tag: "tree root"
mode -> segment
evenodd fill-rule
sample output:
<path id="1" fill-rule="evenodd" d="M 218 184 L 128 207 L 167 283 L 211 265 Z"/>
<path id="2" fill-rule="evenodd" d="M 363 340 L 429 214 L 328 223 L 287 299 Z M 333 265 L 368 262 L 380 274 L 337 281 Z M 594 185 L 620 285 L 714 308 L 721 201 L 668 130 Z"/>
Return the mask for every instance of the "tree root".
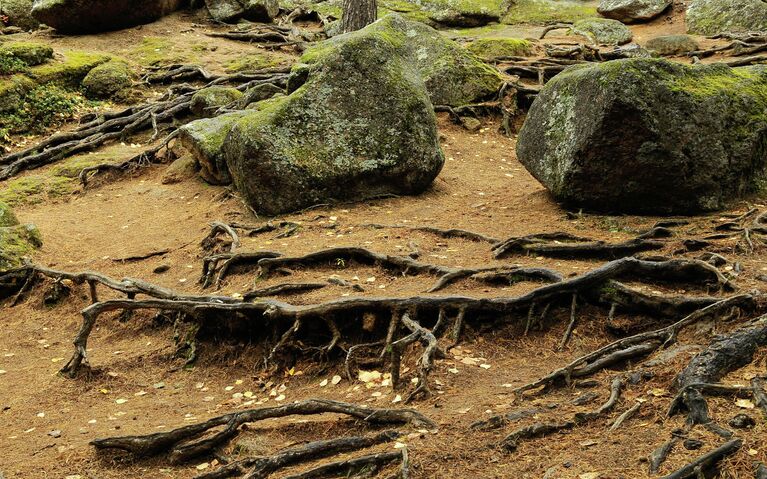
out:
<path id="1" fill-rule="evenodd" d="M 606 243 L 602 241 L 596 241 L 566 233 L 561 232 L 537 234 L 510 238 L 493 246 L 492 250 L 495 258 L 502 258 L 511 254 L 519 254 L 534 255 L 561 258 L 580 258 L 615 259 L 629 256 L 645 251 L 659 249 L 665 246 L 665 242 L 659 241 L 651 238 L 668 237 L 671 233 L 665 228 L 658 227 L 634 239 L 619 243 Z"/>
<path id="2" fill-rule="evenodd" d="M 639 334 L 618 340 L 590 353 L 576 359 L 563 368 L 558 369 L 534 382 L 519 387 L 513 390 L 517 395 L 529 390 L 552 386 L 559 382 L 569 383 L 570 379 L 576 377 L 583 377 L 594 373 L 610 365 L 630 358 L 648 354 L 662 346 L 674 342 L 679 332 L 686 327 L 708 317 L 718 315 L 735 307 L 740 308 L 753 307 L 754 301 L 752 295 L 738 295 L 727 298 L 697 311 L 669 326 L 657 330 Z"/>
<path id="3" fill-rule="evenodd" d="M 395 440 L 402 434 L 397 431 L 389 430 L 370 436 L 344 437 L 328 440 L 315 441 L 283 450 L 270 456 L 249 457 L 223 466 L 214 471 L 196 476 L 195 479 L 218 479 L 243 476 L 251 479 L 264 478 L 281 469 L 295 465 L 343 453 L 352 452 Z"/>
<path id="4" fill-rule="evenodd" d="M 739 450 L 742 445 L 742 439 L 735 439 L 728 442 L 708 453 L 698 458 L 674 472 L 664 476 L 660 479 L 685 479 L 695 477 L 701 477 L 702 471 L 709 469 L 721 460 L 726 457 L 733 454 Z"/>
<path id="5" fill-rule="evenodd" d="M 118 112 L 111 112 L 96 116 L 92 115 L 84 117 L 85 123 L 73 130 L 52 135 L 36 145 L 0 158 L 0 181 L 13 177 L 24 171 L 50 164 L 78 153 L 92 150 L 110 142 L 122 139 L 139 132 L 152 128 L 157 132 L 160 125 L 173 123 L 176 117 L 187 115 L 190 111 L 192 95 L 201 89 L 216 85 L 235 82 L 239 83 L 236 88 L 242 91 L 261 83 L 277 83 L 285 85 L 287 81 L 287 74 L 253 72 L 219 76 L 207 75 L 207 84 L 202 87 L 186 87 L 179 93 L 172 90 L 155 102 L 130 107 Z"/>
<path id="6" fill-rule="evenodd" d="M 673 384 L 676 389 L 682 389 L 691 384 L 702 383 L 715 383 L 730 371 L 737 369 L 750 363 L 759 346 L 767 345 L 767 316 L 763 316 L 754 322 L 755 326 L 738 329 L 730 334 L 716 338 L 707 348 L 692 359 L 684 370 L 679 373 L 675 379 Z"/>
<path id="7" fill-rule="evenodd" d="M 520 428 L 511 433 L 502 440 L 501 445 L 506 451 L 511 452 L 516 450 L 520 441 L 544 436 L 553 433 L 574 428 L 575 427 L 592 421 L 606 414 L 612 410 L 619 400 L 623 384 L 622 378 L 615 378 L 611 381 L 610 390 L 610 395 L 607 401 L 595 411 L 583 413 L 576 413 L 571 421 L 555 423 L 536 423 L 532 425 Z"/>
<path id="8" fill-rule="evenodd" d="M 406 229 L 411 231 L 424 232 L 432 234 L 445 239 L 464 239 L 477 242 L 484 242 L 492 244 L 500 243 L 500 240 L 491 237 L 484 234 L 460 229 L 444 229 L 428 226 L 389 225 L 369 223 L 360 225 L 360 227 L 368 227 L 376 229 Z"/>
<path id="9" fill-rule="evenodd" d="M 213 255 L 203 258 L 203 264 L 202 273 L 199 282 L 204 289 L 212 285 L 217 289 L 221 287 L 223 281 L 226 277 L 233 266 L 240 266 L 250 264 L 256 264 L 261 260 L 267 258 L 275 258 L 281 256 L 281 253 L 266 251 L 261 251 L 257 252 L 251 252 L 223 253 Z"/>
<path id="10" fill-rule="evenodd" d="M 175 464 L 185 462 L 200 455 L 205 454 L 236 436 L 240 426 L 270 418 L 284 417 L 292 415 L 311 415 L 329 413 L 343 414 L 371 424 L 410 424 L 415 427 L 435 428 L 436 424 L 428 418 L 415 410 L 405 409 L 374 409 L 367 406 L 322 399 L 311 399 L 282 406 L 247 410 L 215 417 L 204 422 L 175 429 L 171 431 L 140 436 L 128 436 L 97 439 L 90 443 L 98 449 L 119 449 L 140 458 L 166 454 L 171 463 Z M 196 438 L 224 425 L 224 429 L 204 439 Z"/>
<path id="11" fill-rule="evenodd" d="M 385 466 L 394 462 L 399 461 L 405 464 L 405 458 L 407 453 L 404 448 L 398 451 L 378 453 L 326 464 L 304 472 L 288 476 L 282 479 L 312 479 L 328 477 L 358 477 L 359 472 L 365 469 L 373 467 L 377 468 Z"/>

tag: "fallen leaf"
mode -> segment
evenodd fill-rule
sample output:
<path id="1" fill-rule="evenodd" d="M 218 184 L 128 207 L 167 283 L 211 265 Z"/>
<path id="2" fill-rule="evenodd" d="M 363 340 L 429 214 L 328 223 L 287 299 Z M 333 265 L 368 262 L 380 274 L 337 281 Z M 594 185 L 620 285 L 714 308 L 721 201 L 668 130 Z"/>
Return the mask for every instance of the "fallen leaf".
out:
<path id="1" fill-rule="evenodd" d="M 739 399 L 737 400 L 736 401 L 736 405 L 741 408 L 748 409 L 754 409 L 755 405 L 751 400 L 747 399 Z"/>
<path id="2" fill-rule="evenodd" d="M 340 383 L 342 379 L 341 376 L 337 375 L 334 375 L 331 381 L 332 385 L 336 385 Z"/>

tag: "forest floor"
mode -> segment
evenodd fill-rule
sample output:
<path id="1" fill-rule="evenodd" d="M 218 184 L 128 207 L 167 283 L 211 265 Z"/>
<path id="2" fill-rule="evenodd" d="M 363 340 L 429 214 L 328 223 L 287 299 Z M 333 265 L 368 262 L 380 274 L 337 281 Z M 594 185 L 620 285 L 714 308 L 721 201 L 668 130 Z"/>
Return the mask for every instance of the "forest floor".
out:
<path id="1" fill-rule="evenodd" d="M 71 341 L 81 324 L 80 310 L 88 305 L 87 286 L 75 286 L 73 295 L 56 306 L 43 305 L 44 288 L 36 288 L 19 306 L 0 308 L 0 472 L 7 478 L 190 478 L 213 466 L 209 458 L 176 467 L 159 460 L 130 461 L 96 451 L 88 444 L 93 438 L 164 431 L 241 408 L 282 404 L 308 398 L 328 398 L 380 407 L 401 407 L 396 398 L 406 392 L 358 381 L 321 382 L 343 374 L 343 360 L 303 360 L 266 378 L 259 366 L 264 352 L 243 338 L 200 343 L 199 360 L 190 368 L 174 355 L 173 328 L 151 322 L 152 312 L 137 312 L 128 322 L 118 322 L 116 314 L 103 317 L 90 337 L 88 356 L 94 374 L 73 380 L 56 374 L 72 353 Z M 614 339 L 603 310 L 585 306 L 569 346 L 556 352 L 569 318 L 569 306 L 554 309 L 544 329 L 524 335 L 524 316 L 491 328 L 470 328 L 462 343 L 437 362 L 431 376 L 435 395 L 408 405 L 438 422 L 437 430 L 414 431 L 401 441 L 408 445 L 413 478 L 541 478 L 553 467 L 552 478 L 648 478 L 646 457 L 684 423 L 684 416 L 664 417 L 671 398 L 669 381 L 710 339 L 710 331 L 728 331 L 730 324 L 710 324 L 687 333 L 647 381 L 627 386 L 617 407 L 608 417 L 557 435 L 523 442 L 512 454 L 496 446 L 512 427 L 486 433 L 469 429 L 473 422 L 522 408 L 542 408 L 535 420 L 563 418 L 605 402 L 614 371 L 606 370 L 593 376 L 600 384 L 589 390 L 562 387 L 542 395 L 516 398 L 511 391 Z M 440 114 L 439 127 L 447 163 L 432 187 L 424 195 L 317 208 L 279 218 L 302 225 L 292 236 L 277 238 L 277 231 L 243 238 L 242 251 L 270 250 L 293 256 L 335 246 L 362 246 L 384 254 L 405 255 L 417 248 L 422 261 L 449 266 L 490 266 L 514 264 L 552 268 L 566 276 L 581 274 L 604 263 L 599 260 L 568 260 L 529 256 L 494 260 L 488 244 L 399 228 L 371 228 L 369 223 L 466 229 L 499 238 L 560 230 L 609 242 L 624 241 L 653 226 L 660 218 L 566 213 L 515 159 L 515 140 L 499 133 L 499 120 L 487 117 L 480 132 L 470 133 Z M 39 192 L 13 208 L 22 221 L 38 225 L 45 244 L 34 256 L 35 263 L 66 271 L 94 270 L 115 278 L 140 278 L 181 292 L 200 293 L 201 241 L 214 221 L 263 224 L 238 200 L 192 176 L 166 185 L 166 165 L 156 165 L 75 190 L 62 197 Z M 196 62 L 215 72 L 257 46 L 203 36 L 201 18 L 181 13 L 145 27 L 94 36 L 45 38 L 56 47 L 108 51 L 128 57 L 161 49 L 178 55 L 178 62 Z M 338 286 L 279 298 L 294 304 L 310 304 L 352 296 L 405 297 L 424 294 L 435 278 L 405 275 L 365 265 L 335 263 L 257 282 L 259 288 L 279 283 L 324 280 L 333 275 L 362 286 L 362 293 Z M 287 418 L 266 421 L 242 433 L 235 446 L 257 455 L 306 441 L 358 431 L 360 427 L 331 415 L 312 420 Z M 735 284 L 742 292 L 766 287 L 767 247 L 746 255 L 736 238 L 717 242 L 715 251 L 742 267 Z M 737 432 L 745 441 L 740 453 L 724 461 L 721 478 L 753 478 L 753 461 L 767 462 L 767 424 L 759 415 L 756 428 Z M 767 207 L 767 198 L 750 198 L 719 214 L 689 218 L 659 255 L 677 250 L 683 238 L 699 238 L 733 215 Z M 432 295 L 456 294 L 473 297 L 515 296 L 540 285 L 532 282 L 497 288 L 468 279 Z M 683 33 L 680 16 L 635 28 L 637 42 L 662 33 Z M 255 287 L 253 271 L 232 273 L 217 294 L 232 295 Z M 743 410 L 730 398 L 711 398 L 712 417 L 724 423 Z M 764 369 L 765 349 L 754 363 L 723 378 L 727 384 L 744 384 Z M 702 453 L 676 447 L 660 472 L 669 473 Z M 638 400 L 643 403 L 639 413 L 614 432 L 607 427 Z M 691 435 L 704 441 L 703 451 L 714 448 L 721 440 L 701 427 Z M 98 155 L 129 156 L 131 145 L 114 145 Z M 654 324 L 651 319 L 617 315 L 614 322 Z M 571 400 L 592 390 L 598 396 L 578 407 Z M 654 284 L 648 291 L 684 292 Z M 408 354 L 405 365 L 413 365 L 417 350 Z M 145 37 L 163 39 L 156 49 Z M 45 169 L 24 174 L 30 176 L 45 174 Z"/>

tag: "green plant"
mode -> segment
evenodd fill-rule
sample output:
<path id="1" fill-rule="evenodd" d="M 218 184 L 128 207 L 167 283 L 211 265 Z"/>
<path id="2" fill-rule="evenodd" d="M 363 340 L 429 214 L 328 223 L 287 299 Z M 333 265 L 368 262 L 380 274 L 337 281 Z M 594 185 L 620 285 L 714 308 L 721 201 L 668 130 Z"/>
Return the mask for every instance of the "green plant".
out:
<path id="1" fill-rule="evenodd" d="M 23 60 L 11 54 L 4 53 L 0 55 L 0 75 L 8 75 L 16 73 L 23 72 L 27 70 L 28 66 Z"/>

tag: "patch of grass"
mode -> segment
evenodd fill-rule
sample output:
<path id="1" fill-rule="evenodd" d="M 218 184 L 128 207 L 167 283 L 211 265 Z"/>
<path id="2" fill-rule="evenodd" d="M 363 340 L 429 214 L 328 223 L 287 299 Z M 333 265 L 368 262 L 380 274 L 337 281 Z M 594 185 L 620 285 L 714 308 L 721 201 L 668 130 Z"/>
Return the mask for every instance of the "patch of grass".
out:
<path id="1" fill-rule="evenodd" d="M 140 45 L 132 49 L 130 53 L 130 57 L 135 59 L 139 63 L 143 65 L 160 65 L 178 63 L 184 63 L 187 57 L 182 50 L 173 42 L 165 38 L 155 37 L 144 37 Z"/>
<path id="2" fill-rule="evenodd" d="M 274 53 L 260 52 L 247 54 L 230 60 L 225 63 L 225 68 L 227 72 L 232 73 L 255 70 L 274 67 L 281 65 L 291 58 Z"/>

